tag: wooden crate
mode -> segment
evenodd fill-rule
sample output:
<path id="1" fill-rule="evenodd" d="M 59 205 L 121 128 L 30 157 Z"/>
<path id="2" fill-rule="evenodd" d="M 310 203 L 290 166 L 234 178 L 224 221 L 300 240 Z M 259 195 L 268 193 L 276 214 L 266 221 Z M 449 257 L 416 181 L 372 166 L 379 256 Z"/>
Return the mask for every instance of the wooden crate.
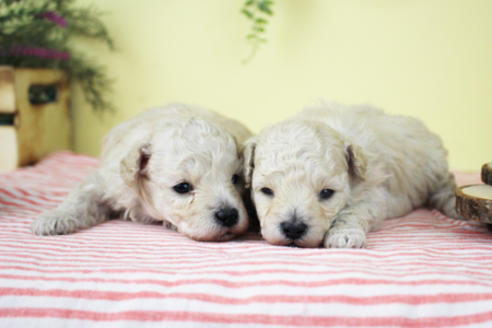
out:
<path id="1" fill-rule="evenodd" d="M 68 79 L 65 73 L 59 70 L 14 68 L 9 66 L 0 66 L 0 172 L 5 172 L 13 170 L 20 166 L 32 164 L 38 161 L 48 154 L 56 150 L 71 149 L 71 122 L 69 110 L 70 95 Z"/>

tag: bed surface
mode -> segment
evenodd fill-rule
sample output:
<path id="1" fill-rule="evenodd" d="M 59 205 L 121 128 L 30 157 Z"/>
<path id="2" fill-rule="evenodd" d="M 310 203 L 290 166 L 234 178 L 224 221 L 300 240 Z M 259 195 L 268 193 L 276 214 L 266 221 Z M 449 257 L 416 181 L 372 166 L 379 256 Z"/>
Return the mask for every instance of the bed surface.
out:
<path id="1" fill-rule="evenodd" d="M 98 163 L 94 158 L 64 152 L 54 154 L 35 166 L 0 176 L 0 327 L 314 327 L 492 327 L 492 234 L 482 224 L 452 220 L 434 210 L 420 209 L 403 218 L 388 220 L 380 230 L 369 235 L 367 249 L 306 249 L 271 246 L 253 234 L 225 243 L 196 242 L 158 225 L 147 225 L 118 220 L 109 221 L 95 227 L 71 235 L 42 237 L 33 236 L 29 229 L 32 220 L 43 211 L 56 207 L 71 188 L 81 181 Z M 459 184 L 479 182 L 478 174 L 457 174 Z"/>

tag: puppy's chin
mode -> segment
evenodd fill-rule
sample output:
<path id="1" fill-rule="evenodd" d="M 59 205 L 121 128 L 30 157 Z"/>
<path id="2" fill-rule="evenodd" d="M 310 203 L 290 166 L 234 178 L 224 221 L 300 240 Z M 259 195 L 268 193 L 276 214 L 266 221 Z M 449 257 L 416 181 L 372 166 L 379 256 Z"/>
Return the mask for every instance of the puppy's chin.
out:
<path id="1" fill-rule="evenodd" d="M 265 238 L 267 242 L 273 245 L 280 246 L 295 246 L 303 248 L 317 248 L 321 246 L 322 242 L 322 240 L 313 240 L 303 239 L 293 240 L 295 241 L 285 238 L 274 238 L 276 239 L 270 238 L 271 239 Z"/>
<path id="2" fill-rule="evenodd" d="M 248 228 L 248 220 L 243 219 L 236 225 L 228 228 L 219 226 L 219 225 L 207 228 L 210 230 L 204 231 L 207 229 L 197 229 L 197 231 L 188 231 L 191 229 L 182 229 L 178 228 L 178 231 L 190 238 L 197 241 L 206 241 L 210 242 L 215 241 L 227 241 L 232 239 L 246 232 Z"/>

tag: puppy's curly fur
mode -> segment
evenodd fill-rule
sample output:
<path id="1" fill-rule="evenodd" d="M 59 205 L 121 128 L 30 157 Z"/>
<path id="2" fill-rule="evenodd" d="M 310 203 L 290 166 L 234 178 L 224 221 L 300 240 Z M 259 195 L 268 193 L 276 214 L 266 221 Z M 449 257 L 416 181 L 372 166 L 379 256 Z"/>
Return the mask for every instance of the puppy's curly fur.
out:
<path id="1" fill-rule="evenodd" d="M 252 189 L 252 198 L 256 206 L 263 236 L 269 243 L 282 245 L 293 244 L 304 247 L 316 247 L 321 244 L 327 247 L 365 247 L 367 232 L 375 228 L 386 218 L 402 216 L 419 206 L 427 205 L 435 207 L 448 216 L 455 217 L 455 183 L 453 175 L 449 173 L 446 158 L 447 153 L 438 136 L 432 133 L 418 120 L 408 117 L 388 115 L 379 110 L 366 106 L 344 106 L 336 104 L 327 104 L 306 109 L 292 119 L 273 125 L 248 141 L 245 150 L 245 176 Z"/>
<path id="2" fill-rule="evenodd" d="M 249 223 L 241 197 L 242 187 L 233 176 L 242 172 L 240 155 L 243 143 L 251 134 L 242 124 L 207 110 L 182 104 L 176 104 L 165 107 L 149 109 L 113 129 L 105 138 L 101 158 L 101 165 L 76 189 L 72 192 L 58 208 L 43 214 L 33 222 L 32 231 L 39 235 L 65 234 L 95 225 L 116 215 L 139 222 L 163 221 L 189 237 L 199 240 L 223 240 L 245 231 Z M 172 187 L 186 182 L 191 190 L 180 194 Z M 220 218 L 229 220 L 224 224 L 217 219 L 217 212 L 223 209 Z"/>

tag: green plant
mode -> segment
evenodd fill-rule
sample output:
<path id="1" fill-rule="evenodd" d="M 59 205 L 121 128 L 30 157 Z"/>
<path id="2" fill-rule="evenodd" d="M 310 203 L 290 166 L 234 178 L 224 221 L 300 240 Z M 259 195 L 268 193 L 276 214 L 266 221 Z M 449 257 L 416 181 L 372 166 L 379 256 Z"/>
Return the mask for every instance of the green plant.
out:
<path id="1" fill-rule="evenodd" d="M 113 108 L 112 104 L 107 100 L 106 95 L 111 89 L 112 81 L 107 77 L 104 68 L 82 53 L 76 50 L 71 43 L 74 37 L 84 37 L 103 42 L 111 49 L 113 49 L 113 42 L 106 28 L 100 19 L 102 13 L 92 6 L 83 6 L 75 5 L 76 0 L 0 0 L 0 65 L 11 65 L 17 67 L 64 69 L 69 75 L 80 83 L 86 99 L 95 112 L 99 112 Z"/>
<path id="2" fill-rule="evenodd" d="M 268 18 L 273 15 L 272 7 L 274 2 L 271 0 L 248 0 L 244 2 L 243 7 L 241 11 L 252 23 L 252 28 L 250 33 L 245 37 L 251 45 L 251 51 L 248 57 L 244 61 L 245 63 L 250 61 L 254 57 L 258 50 L 261 44 L 265 43 L 267 40 L 265 36 L 266 28 L 267 23 L 268 25 Z"/>

